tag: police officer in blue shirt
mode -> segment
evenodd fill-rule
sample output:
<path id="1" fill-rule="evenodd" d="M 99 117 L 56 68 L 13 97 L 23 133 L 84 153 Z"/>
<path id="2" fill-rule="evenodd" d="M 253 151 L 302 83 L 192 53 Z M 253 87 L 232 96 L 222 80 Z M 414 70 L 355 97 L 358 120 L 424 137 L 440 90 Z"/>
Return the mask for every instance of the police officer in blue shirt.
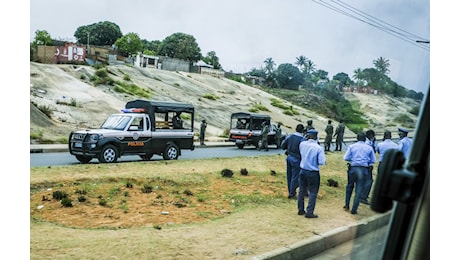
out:
<path id="1" fill-rule="evenodd" d="M 385 130 L 384 134 L 383 141 L 378 144 L 376 148 L 376 151 L 379 155 L 379 163 L 377 173 L 380 173 L 381 166 L 381 162 L 382 162 L 386 151 L 390 149 L 399 149 L 397 144 L 392 140 L 391 139 L 392 135 L 390 131 L 389 130 Z"/>
<path id="2" fill-rule="evenodd" d="M 307 139 L 303 135 L 304 127 L 301 123 L 296 126 L 296 132 L 287 136 L 281 144 L 281 148 L 286 151 L 287 156 L 286 159 L 286 170 L 288 193 L 288 199 L 296 199 L 296 191 L 299 186 L 299 180 L 298 180 L 300 169 L 300 161 L 301 157 L 299 149 L 299 144 Z"/>
<path id="3" fill-rule="evenodd" d="M 357 210 L 360 202 L 360 196 L 364 187 L 364 183 L 369 173 L 369 166 L 373 166 L 376 161 L 375 154 L 373 148 L 365 143 L 366 137 L 364 133 L 360 132 L 357 136 L 357 142 L 349 146 L 344 156 L 344 160 L 348 162 L 349 167 L 347 173 L 348 174 L 346 190 L 345 204 L 343 208 L 346 210 L 350 210 L 350 202 L 353 191 L 355 188 L 355 194 L 351 211 L 351 214 L 357 214 Z"/>
<path id="4" fill-rule="evenodd" d="M 407 136 L 409 131 L 410 130 L 408 130 L 404 128 L 398 128 L 400 139 L 398 144 L 399 150 L 401 150 L 403 153 L 406 159 L 408 158 L 412 144 L 412 139 L 411 139 Z"/>
<path id="5" fill-rule="evenodd" d="M 297 202 L 298 202 L 298 215 L 305 215 L 306 218 L 316 218 L 319 216 L 313 213 L 315 208 L 317 196 L 320 184 L 319 166 L 325 164 L 326 160 L 325 153 L 323 147 L 317 143 L 317 139 L 318 131 L 314 129 L 307 130 L 306 136 L 307 140 L 300 143 L 299 148 L 301 156 L 299 180 L 299 194 Z M 304 195 L 307 190 L 309 191 L 308 204 L 305 211 L 304 204 Z"/>

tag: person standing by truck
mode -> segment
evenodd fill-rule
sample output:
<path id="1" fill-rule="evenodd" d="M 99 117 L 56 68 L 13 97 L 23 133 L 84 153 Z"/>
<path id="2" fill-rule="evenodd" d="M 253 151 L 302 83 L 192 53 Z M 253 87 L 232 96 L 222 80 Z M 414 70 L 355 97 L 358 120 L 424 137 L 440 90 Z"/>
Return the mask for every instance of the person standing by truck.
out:
<path id="1" fill-rule="evenodd" d="M 275 139 L 276 147 L 279 148 L 280 148 L 281 144 L 282 131 L 281 127 L 281 123 L 278 123 L 277 126 L 275 134 Z"/>
<path id="2" fill-rule="evenodd" d="M 200 133 L 199 137 L 200 141 L 200 145 L 205 145 L 204 141 L 205 137 L 205 133 L 207 125 L 207 123 L 205 119 L 203 119 L 200 126 Z"/>
<path id="3" fill-rule="evenodd" d="M 263 121 L 262 123 L 261 138 L 261 147 L 260 145 L 259 150 L 261 149 L 265 149 L 265 151 L 269 151 L 268 146 L 268 139 L 269 127 L 269 123 L 267 121 Z"/>

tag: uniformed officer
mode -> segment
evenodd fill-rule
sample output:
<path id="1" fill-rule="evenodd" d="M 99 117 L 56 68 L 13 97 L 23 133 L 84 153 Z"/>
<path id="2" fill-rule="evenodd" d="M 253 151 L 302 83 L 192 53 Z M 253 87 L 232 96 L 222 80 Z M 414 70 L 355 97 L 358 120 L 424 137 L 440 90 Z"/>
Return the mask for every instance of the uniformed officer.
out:
<path id="1" fill-rule="evenodd" d="M 360 196 L 364 187 L 364 183 L 369 173 L 369 166 L 373 166 L 375 164 L 376 160 L 375 154 L 373 148 L 365 143 L 366 136 L 363 132 L 359 132 L 357 136 L 357 142 L 349 146 L 344 156 L 344 160 L 348 162 L 348 172 L 347 170 L 348 179 L 347 183 L 346 190 L 345 204 L 343 208 L 346 210 L 350 210 L 350 202 L 353 191 L 355 188 L 355 194 L 351 211 L 351 214 L 357 214 L 357 210 L 360 202 Z"/>
<path id="2" fill-rule="evenodd" d="M 398 143 L 398 147 L 403 153 L 406 159 L 409 157 L 410 152 L 412 145 L 412 139 L 409 138 L 408 135 L 409 130 L 406 129 L 401 127 L 402 128 L 398 128 L 400 139 Z"/>

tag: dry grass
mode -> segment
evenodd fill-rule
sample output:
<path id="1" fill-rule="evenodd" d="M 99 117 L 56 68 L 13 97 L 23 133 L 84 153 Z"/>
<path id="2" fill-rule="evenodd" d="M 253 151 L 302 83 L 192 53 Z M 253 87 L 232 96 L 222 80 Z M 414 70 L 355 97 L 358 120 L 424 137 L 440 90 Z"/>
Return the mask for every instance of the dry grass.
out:
<path id="1" fill-rule="evenodd" d="M 298 216 L 296 202 L 287 198 L 285 174 L 285 155 L 277 155 L 235 158 L 98 164 L 52 167 L 33 167 L 30 174 L 31 259 L 182 259 L 246 259 L 250 256 L 263 253 L 338 227 L 350 224 L 375 214 L 365 205 L 360 206 L 358 215 L 352 215 L 342 210 L 346 177 L 343 153 L 327 153 L 327 164 L 321 168 L 321 184 L 316 209 L 319 219 L 311 220 Z M 73 207 L 63 207 L 60 202 L 52 198 L 53 192 L 58 190 L 67 193 L 73 201 Z M 232 178 L 221 177 L 221 170 L 225 168 L 231 169 L 234 173 Z M 326 186 L 329 177 L 339 182 L 339 188 Z M 242 167 L 249 171 L 248 177 L 240 174 Z M 153 188 L 151 193 L 142 192 L 147 185 Z M 83 193 L 87 200 L 81 203 L 77 198 Z M 106 205 L 100 205 L 100 199 L 106 200 Z"/>

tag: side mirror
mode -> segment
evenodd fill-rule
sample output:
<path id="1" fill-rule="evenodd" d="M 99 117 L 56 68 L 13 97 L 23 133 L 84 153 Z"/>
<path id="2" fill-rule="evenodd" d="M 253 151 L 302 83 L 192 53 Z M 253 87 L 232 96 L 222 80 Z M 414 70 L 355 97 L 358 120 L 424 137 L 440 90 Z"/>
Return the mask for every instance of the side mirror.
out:
<path id="1" fill-rule="evenodd" d="M 371 202 L 371 209 L 377 212 L 383 213 L 393 208 L 393 200 L 403 203 L 411 203 L 413 198 L 414 192 L 413 188 L 416 181 L 416 173 L 403 168 L 405 161 L 404 155 L 399 149 L 391 149 L 386 151 L 380 170 L 378 173 L 376 183 L 375 185 Z"/>
<path id="2" fill-rule="evenodd" d="M 138 129 L 139 131 L 138 126 L 130 126 L 128 129 L 128 131 L 138 131 Z"/>

